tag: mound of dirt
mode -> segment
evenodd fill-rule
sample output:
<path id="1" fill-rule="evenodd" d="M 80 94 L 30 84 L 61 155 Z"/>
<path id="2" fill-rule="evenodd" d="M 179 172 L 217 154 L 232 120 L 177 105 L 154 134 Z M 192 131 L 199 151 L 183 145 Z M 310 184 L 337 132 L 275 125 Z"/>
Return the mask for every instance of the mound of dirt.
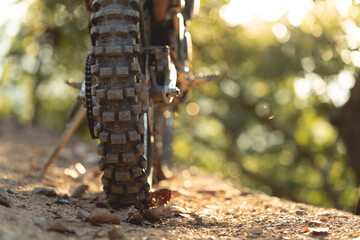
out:
<path id="1" fill-rule="evenodd" d="M 173 178 L 162 182 L 155 189 L 168 189 L 157 192 L 154 196 L 165 194 L 172 198 L 167 204 L 156 204 L 154 208 L 148 211 L 139 211 L 133 208 L 115 210 L 108 207 L 101 189 L 100 173 L 97 169 L 97 157 L 95 153 L 95 144 L 75 137 L 62 152 L 43 180 L 37 179 L 37 173 L 58 139 L 60 134 L 23 126 L 2 123 L 0 129 L 0 239 L 175 239 L 304 239 L 322 238 L 331 239 L 360 239 L 360 218 L 352 214 L 332 209 L 325 209 L 281 199 L 253 192 L 244 188 L 235 187 L 223 179 L 204 173 L 194 166 L 187 169 L 176 167 Z"/>

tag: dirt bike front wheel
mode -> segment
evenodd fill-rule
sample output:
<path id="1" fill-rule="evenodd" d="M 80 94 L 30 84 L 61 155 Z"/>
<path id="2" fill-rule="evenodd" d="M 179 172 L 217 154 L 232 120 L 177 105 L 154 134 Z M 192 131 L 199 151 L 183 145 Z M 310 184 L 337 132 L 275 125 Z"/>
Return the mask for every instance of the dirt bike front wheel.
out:
<path id="1" fill-rule="evenodd" d="M 146 127 L 142 118 L 143 108 L 140 95 L 143 87 L 140 80 L 141 69 L 139 63 L 140 46 L 138 45 L 140 13 L 138 11 L 137 1 L 131 0 L 105 0 L 101 1 L 94 1 L 93 5 L 95 10 L 91 17 L 91 36 L 95 43 L 91 53 L 95 59 L 95 64 L 91 66 L 91 74 L 96 77 L 96 82 L 94 94 L 96 98 L 96 104 L 93 108 L 93 114 L 97 121 L 93 132 L 101 141 L 97 148 L 100 157 L 99 166 L 100 170 L 104 172 L 102 179 L 103 187 L 111 206 L 120 207 L 132 205 L 145 206 L 149 198 L 150 185 L 148 184 L 146 175 L 147 161 L 143 154 L 145 149 L 143 136 Z"/>

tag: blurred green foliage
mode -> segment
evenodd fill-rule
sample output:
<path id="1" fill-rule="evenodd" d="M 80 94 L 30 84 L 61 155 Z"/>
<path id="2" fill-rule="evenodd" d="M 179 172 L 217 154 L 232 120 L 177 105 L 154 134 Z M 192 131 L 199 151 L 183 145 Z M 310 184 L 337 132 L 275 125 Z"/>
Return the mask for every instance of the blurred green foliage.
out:
<path id="1" fill-rule="evenodd" d="M 81 1 L 72 1 L 68 0 L 58 1 L 44 0 L 46 1 L 31 1 L 27 13 L 23 18 L 17 34 L 11 40 L 11 47 L 6 58 L 1 78 L 0 100 L 1 104 L 0 113 L 3 118 L 11 117 L 22 122 L 32 122 L 44 126 L 61 128 L 65 120 L 64 116 L 68 111 L 76 97 L 76 91 L 66 86 L 64 82 L 70 80 L 81 82 L 83 78 L 84 59 L 91 44 L 88 35 L 88 22 Z"/>
<path id="2" fill-rule="evenodd" d="M 356 201 L 356 178 L 348 164 L 346 146 L 338 135 L 338 131 L 331 123 L 330 118 L 349 98 L 351 89 L 355 83 L 356 67 L 360 65 L 360 54 L 357 50 L 359 41 L 357 24 L 360 19 L 358 6 L 348 6 L 348 16 L 343 16 L 336 8 L 336 1 L 316 1 L 299 26 L 294 26 L 286 14 L 275 22 L 255 20 L 245 25 L 231 25 L 219 15 L 230 1 L 212 0 L 203 0 L 200 15 L 191 21 L 190 30 L 193 36 L 194 52 L 193 68 L 195 73 L 210 73 L 218 71 L 223 75 L 219 80 L 212 82 L 193 92 L 189 103 L 184 104 L 177 116 L 173 146 L 175 160 L 189 165 L 196 165 L 209 171 L 218 173 L 245 186 L 278 196 L 326 207 L 335 207 L 351 211 Z M 82 81 L 85 57 L 91 44 L 88 35 L 87 22 L 81 1 L 62 0 L 56 1 L 43 1 L 35 0 L 31 4 L 16 36 L 11 39 L 11 47 L 6 58 L 0 81 L 0 118 L 10 118 L 59 129 L 64 125 L 66 113 L 76 98 L 76 92 L 63 83 L 67 80 Z"/>

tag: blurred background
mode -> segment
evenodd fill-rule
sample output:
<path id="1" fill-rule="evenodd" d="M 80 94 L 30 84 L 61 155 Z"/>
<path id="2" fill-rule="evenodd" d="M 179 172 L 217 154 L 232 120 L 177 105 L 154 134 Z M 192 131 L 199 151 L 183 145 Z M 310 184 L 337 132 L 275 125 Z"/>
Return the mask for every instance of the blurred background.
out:
<path id="1" fill-rule="evenodd" d="M 178 112 L 175 124 L 174 161 L 188 166 L 194 165 L 229 179 L 244 186 L 276 196 L 321 206 L 353 211 L 357 198 L 357 187 L 360 182 L 360 76 L 357 71 L 360 64 L 360 39 L 360 0 L 202 0 L 200 14 L 188 25 L 193 36 L 194 54 L 193 68 L 195 74 L 221 72 L 222 77 L 192 92 L 191 98 Z M 0 14 L 0 121 L 11 121 L 59 131 L 64 129 L 67 113 L 76 99 L 77 91 L 64 84 L 69 79 L 82 83 L 85 57 L 91 44 L 87 29 L 88 23 L 81 0 L 1 0 Z M 77 132 L 90 140 L 86 122 Z"/>

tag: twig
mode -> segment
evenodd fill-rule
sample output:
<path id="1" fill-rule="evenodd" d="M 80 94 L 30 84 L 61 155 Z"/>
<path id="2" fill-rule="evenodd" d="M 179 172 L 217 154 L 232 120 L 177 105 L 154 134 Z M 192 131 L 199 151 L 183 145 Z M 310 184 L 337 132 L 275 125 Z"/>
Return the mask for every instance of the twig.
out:
<path id="1" fill-rule="evenodd" d="M 73 121 L 67 125 L 67 128 L 62 135 L 60 140 L 51 154 L 43 166 L 39 173 L 39 178 L 43 178 L 47 170 L 54 161 L 63 147 L 64 147 L 69 140 L 72 135 L 77 128 L 80 123 L 85 116 L 86 114 L 86 108 L 81 108 L 78 112 Z"/>

